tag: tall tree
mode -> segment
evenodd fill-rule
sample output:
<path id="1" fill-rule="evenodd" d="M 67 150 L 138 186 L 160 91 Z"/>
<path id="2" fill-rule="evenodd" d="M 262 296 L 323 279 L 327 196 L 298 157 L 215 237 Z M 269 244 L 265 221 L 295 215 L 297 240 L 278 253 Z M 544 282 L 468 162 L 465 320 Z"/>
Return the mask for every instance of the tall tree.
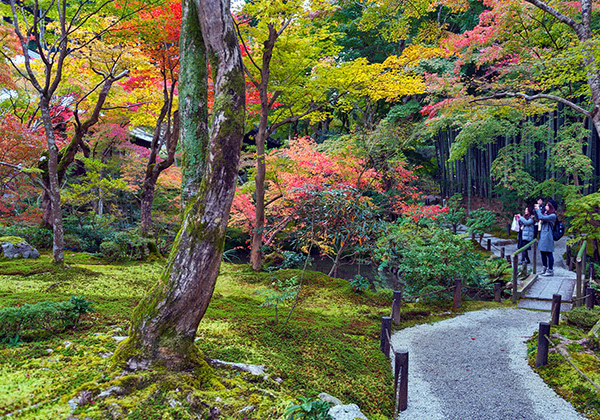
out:
<path id="1" fill-rule="evenodd" d="M 319 27 L 310 23 L 320 13 L 324 13 L 331 7 L 321 0 L 304 1 L 273 1 L 262 0 L 247 3 L 243 10 L 244 17 L 237 30 L 244 49 L 246 75 L 259 93 L 260 103 L 258 127 L 255 137 L 257 160 L 256 164 L 255 187 L 256 218 L 252 235 L 251 254 L 251 263 L 254 270 L 262 268 L 262 248 L 265 212 L 265 140 L 281 126 L 299 121 L 321 109 L 328 102 L 325 93 L 327 88 L 317 83 L 310 71 L 324 56 L 333 55 L 337 49 L 333 42 L 335 37 L 327 25 Z"/>
<path id="2" fill-rule="evenodd" d="M 200 108 L 206 108 L 208 99 L 206 86 L 208 60 L 214 82 L 215 97 L 209 129 L 209 141 L 191 152 L 197 171 L 203 171 L 197 193 L 190 198 L 185 209 L 183 224 L 173 246 L 166 270 L 149 294 L 138 306 L 134 313 L 128 339 L 121 343 L 114 357 L 132 370 L 160 365 L 176 370 L 195 369 L 204 363 L 194 344 L 196 330 L 208 307 L 214 288 L 222 255 L 226 228 L 237 179 L 240 152 L 245 120 L 245 81 L 240 49 L 238 45 L 228 0 L 183 0 L 182 46 L 189 46 L 188 38 L 203 39 L 203 46 L 195 44 L 200 50 L 188 51 L 198 59 L 193 61 L 182 60 L 182 73 L 196 76 L 195 82 L 202 87 L 197 89 Z M 186 126 L 189 109 L 180 111 L 182 126 Z M 190 141 L 181 141 L 184 149 L 190 145 Z M 200 122 L 208 126 L 206 115 Z M 184 131 L 193 136 L 194 132 Z"/>
<path id="3" fill-rule="evenodd" d="M 121 54 L 115 53 L 110 54 L 96 66 L 92 65 L 98 79 L 92 89 L 75 99 L 73 107 L 74 132 L 67 146 L 60 150 L 53 112 L 56 104 L 56 93 L 65 81 L 64 74 L 68 59 L 72 56 L 86 51 L 105 34 L 115 27 L 116 23 L 132 13 L 123 9 L 121 16 L 97 31 L 87 31 L 85 26 L 105 22 L 102 16 L 112 5 L 112 1 L 96 4 L 83 3 L 76 7 L 67 7 L 67 0 L 50 1 L 40 0 L 19 3 L 15 0 L 10 0 L 10 6 L 13 29 L 17 37 L 24 62 L 22 67 L 2 49 L 0 52 L 18 74 L 36 91 L 39 98 L 38 106 L 47 143 L 47 156 L 40 162 L 43 168 L 44 194 L 46 202 L 45 218 L 53 228 L 53 254 L 54 262 L 60 264 L 64 263 L 64 250 L 62 212 L 60 194 L 60 181 L 80 148 L 85 148 L 84 139 L 91 127 L 98 122 L 113 84 L 127 75 L 128 70 L 121 68 Z M 95 96 L 95 101 L 85 119 L 80 118 L 80 105 L 91 96 Z M 30 42 L 34 43 L 39 59 L 34 61 L 30 52 Z M 46 31 L 49 21 L 53 22 L 54 31 Z"/>

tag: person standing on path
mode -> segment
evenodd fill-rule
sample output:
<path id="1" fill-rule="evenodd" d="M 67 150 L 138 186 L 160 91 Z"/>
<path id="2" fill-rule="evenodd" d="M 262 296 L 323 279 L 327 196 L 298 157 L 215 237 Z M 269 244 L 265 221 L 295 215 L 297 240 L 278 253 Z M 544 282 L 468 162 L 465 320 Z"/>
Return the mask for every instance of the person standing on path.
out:
<path id="1" fill-rule="evenodd" d="M 542 223 L 540 231 L 540 237 L 538 247 L 540 251 L 543 265 L 542 276 L 550 277 L 553 276 L 554 259 L 553 255 L 554 249 L 554 239 L 552 231 L 557 219 L 556 212 L 556 203 L 549 199 L 545 207 L 545 214 L 542 213 L 539 204 L 536 204 L 535 209 L 538 218 Z"/>
<path id="2" fill-rule="evenodd" d="M 534 233 L 535 221 L 533 217 L 533 206 L 529 206 L 525 208 L 523 215 L 517 214 L 518 221 L 520 226 L 519 238 L 518 243 L 518 248 L 520 249 L 534 239 Z M 528 255 L 528 250 L 522 251 L 521 259 L 521 263 L 525 263 L 530 264 L 531 262 Z"/>

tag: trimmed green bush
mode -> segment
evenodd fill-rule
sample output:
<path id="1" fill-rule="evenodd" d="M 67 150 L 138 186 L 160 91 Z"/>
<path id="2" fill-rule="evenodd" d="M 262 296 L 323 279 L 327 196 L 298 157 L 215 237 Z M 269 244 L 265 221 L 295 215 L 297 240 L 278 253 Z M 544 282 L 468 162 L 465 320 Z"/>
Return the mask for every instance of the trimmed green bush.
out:
<path id="1" fill-rule="evenodd" d="M 73 296 L 69 301 L 57 302 L 45 301 L 34 304 L 26 304 L 0 309 L 0 340 L 7 341 L 13 341 L 21 335 L 25 330 L 38 331 L 61 331 L 77 325 L 81 317 L 86 314 L 93 311 L 91 304 L 92 302 L 80 297 Z"/>
<path id="2" fill-rule="evenodd" d="M 115 262 L 126 258 L 126 253 L 118 243 L 114 241 L 105 241 L 100 244 L 100 249 L 99 254 L 106 260 L 111 262 Z"/>
<path id="3" fill-rule="evenodd" d="M 565 317 L 569 324 L 575 325 L 588 331 L 600 320 L 600 308 L 595 308 L 592 310 L 590 310 L 585 307 L 579 307 L 565 313 Z"/>

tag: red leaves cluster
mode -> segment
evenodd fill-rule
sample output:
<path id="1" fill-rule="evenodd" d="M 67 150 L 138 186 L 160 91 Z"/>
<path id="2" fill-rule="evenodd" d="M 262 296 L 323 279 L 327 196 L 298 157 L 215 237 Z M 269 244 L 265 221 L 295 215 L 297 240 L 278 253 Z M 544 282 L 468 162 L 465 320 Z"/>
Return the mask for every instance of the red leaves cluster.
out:
<path id="1" fill-rule="evenodd" d="M 21 123 L 14 115 L 8 114 L 0 122 L 0 161 L 7 164 L 20 166 L 24 168 L 34 167 L 44 147 L 45 141 L 44 137 L 33 132 Z M 18 170 L 5 165 L 0 165 L 0 219 L 12 223 L 23 221 L 30 222 L 39 220 L 40 214 L 38 208 L 27 206 L 27 198 L 34 194 L 36 190 L 22 173 Z"/>

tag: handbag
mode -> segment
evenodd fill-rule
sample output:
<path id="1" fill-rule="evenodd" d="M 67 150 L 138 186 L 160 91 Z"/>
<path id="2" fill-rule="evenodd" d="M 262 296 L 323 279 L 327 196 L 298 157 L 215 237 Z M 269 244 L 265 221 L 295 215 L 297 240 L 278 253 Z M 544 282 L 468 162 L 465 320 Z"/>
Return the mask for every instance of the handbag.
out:
<path id="1" fill-rule="evenodd" d="M 511 226 L 511 231 L 519 232 L 520 229 L 518 220 L 515 218 L 514 217 Z"/>

